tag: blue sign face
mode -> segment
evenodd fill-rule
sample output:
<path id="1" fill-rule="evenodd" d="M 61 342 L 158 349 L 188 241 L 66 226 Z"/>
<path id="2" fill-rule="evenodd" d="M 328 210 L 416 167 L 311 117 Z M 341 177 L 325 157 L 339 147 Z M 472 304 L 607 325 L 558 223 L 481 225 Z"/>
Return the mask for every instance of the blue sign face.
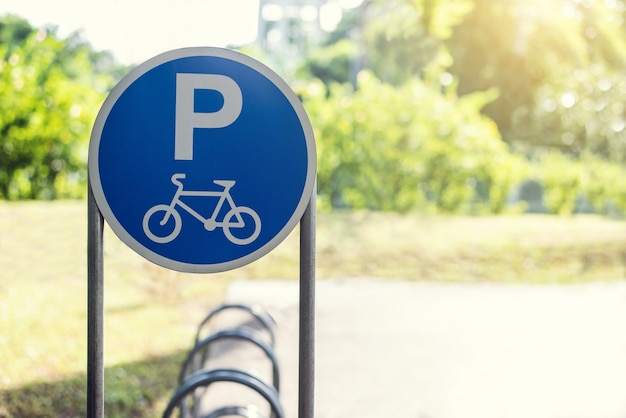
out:
<path id="1" fill-rule="evenodd" d="M 168 268 L 190 272 L 218 272 L 242 266 L 267 254 L 285 238 L 302 217 L 313 191 L 316 167 L 316 151 L 311 125 L 299 100 L 283 80 L 261 63 L 234 51 L 217 48 L 202 47 L 180 49 L 164 53 L 137 67 L 116 86 L 103 105 L 94 125 L 89 149 L 89 172 L 92 191 L 104 218 L 121 240 L 147 259 Z"/>

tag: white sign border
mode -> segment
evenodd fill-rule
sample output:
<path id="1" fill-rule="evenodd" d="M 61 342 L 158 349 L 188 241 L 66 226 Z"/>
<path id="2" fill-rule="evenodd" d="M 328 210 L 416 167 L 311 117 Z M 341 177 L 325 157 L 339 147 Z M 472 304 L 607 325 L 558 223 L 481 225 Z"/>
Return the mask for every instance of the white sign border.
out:
<path id="1" fill-rule="evenodd" d="M 235 269 L 260 259 L 274 249 L 291 233 L 302 217 L 309 203 L 314 190 L 317 167 L 316 147 L 313 130 L 310 121 L 302 104 L 296 95 L 283 79 L 267 66 L 248 56 L 233 50 L 209 46 L 182 48 L 168 51 L 151 58 L 133 69 L 115 86 L 104 102 L 95 120 L 89 143 L 88 165 L 89 183 L 97 205 L 105 220 L 117 236 L 129 247 L 148 260 L 165 268 L 190 273 L 217 273 Z M 298 204 L 291 217 L 282 229 L 271 240 L 255 251 L 237 259 L 215 264 L 193 264 L 170 259 L 154 252 L 144 246 L 125 230 L 112 211 L 106 199 L 100 178 L 99 163 L 98 159 L 100 142 L 104 126 L 112 109 L 126 89 L 147 72 L 160 65 L 178 59 L 197 56 L 218 57 L 241 63 L 262 74 L 278 88 L 288 100 L 297 115 L 304 133 L 307 148 L 308 164 L 304 188 Z"/>

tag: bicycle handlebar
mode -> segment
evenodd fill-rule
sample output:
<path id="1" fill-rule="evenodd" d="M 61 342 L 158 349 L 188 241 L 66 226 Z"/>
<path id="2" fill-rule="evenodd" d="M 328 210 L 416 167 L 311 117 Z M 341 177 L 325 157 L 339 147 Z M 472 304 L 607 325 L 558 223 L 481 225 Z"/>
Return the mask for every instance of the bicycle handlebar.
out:
<path id="1" fill-rule="evenodd" d="M 179 180 L 185 179 L 186 175 L 187 174 L 181 173 L 176 173 L 172 175 L 171 179 L 172 183 L 182 188 L 183 186 L 181 181 Z"/>

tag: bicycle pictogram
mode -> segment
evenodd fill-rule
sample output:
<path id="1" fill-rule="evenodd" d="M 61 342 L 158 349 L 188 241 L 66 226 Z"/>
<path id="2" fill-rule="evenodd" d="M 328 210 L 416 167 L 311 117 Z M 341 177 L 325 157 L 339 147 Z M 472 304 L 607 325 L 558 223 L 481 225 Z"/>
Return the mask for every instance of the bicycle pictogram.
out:
<path id="1" fill-rule="evenodd" d="M 223 187 L 222 191 L 184 190 L 182 180 L 187 176 L 183 173 L 176 173 L 171 178 L 172 183 L 178 187 L 170 204 L 158 204 L 149 209 L 143 217 L 143 229 L 146 236 L 156 243 L 167 243 L 173 241 L 179 234 L 182 228 L 182 219 L 178 209 L 184 210 L 201 222 L 207 231 L 213 231 L 217 228 L 222 228 L 224 234 L 229 241 L 237 245 L 246 245 L 251 243 L 260 235 L 261 221 L 259 216 L 252 208 L 236 205 L 230 193 L 231 188 L 236 184 L 236 180 L 213 180 L 214 184 Z M 218 197 L 219 199 L 210 217 L 206 218 L 180 199 L 185 196 L 190 197 Z M 217 218 L 225 202 L 230 208 L 220 222 Z M 242 231 L 247 235 L 251 229 L 251 234 L 243 237 L 235 236 L 230 229 Z M 171 219 L 175 222 L 173 226 L 167 222 Z"/>

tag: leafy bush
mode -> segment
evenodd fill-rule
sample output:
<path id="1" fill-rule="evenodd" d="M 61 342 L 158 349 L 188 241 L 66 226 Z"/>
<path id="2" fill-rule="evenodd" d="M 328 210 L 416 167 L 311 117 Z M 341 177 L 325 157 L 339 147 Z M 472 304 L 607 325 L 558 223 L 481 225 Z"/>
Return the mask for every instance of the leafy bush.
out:
<path id="1" fill-rule="evenodd" d="M 621 165 L 598 157 L 590 153 L 585 154 L 579 158 L 567 155 L 555 150 L 542 152 L 530 165 L 535 178 L 542 184 L 544 191 L 544 204 L 551 214 L 569 215 L 580 209 L 578 206 L 583 198 L 591 205 L 594 212 L 602 214 L 626 214 L 626 171 Z"/>
<path id="2" fill-rule="evenodd" d="M 5 35 L 13 26 L 24 29 L 17 32 L 21 38 L 0 41 L 0 158 L 0 199 L 46 199 L 83 196 L 86 182 L 86 162 L 89 133 L 97 111 L 106 91 L 112 85 L 112 75 L 101 75 L 97 67 L 100 57 L 76 36 L 61 40 L 49 31 L 32 29 L 24 21 L 8 16 L 0 20 L 0 32 Z"/>
<path id="3" fill-rule="evenodd" d="M 540 157 L 537 165 L 539 173 L 539 178 L 544 187 L 544 203 L 551 213 L 562 215 L 568 215 L 573 213 L 575 209 L 577 200 L 582 191 L 582 179 L 583 173 L 582 166 L 579 162 L 568 157 L 556 151 L 544 152 Z"/>
<path id="4" fill-rule="evenodd" d="M 493 122 L 480 114 L 480 108 L 495 96 L 492 91 L 457 97 L 452 84 L 445 91 L 428 85 L 420 79 L 414 79 L 399 88 L 383 83 L 369 72 L 361 71 L 358 77 L 357 90 L 346 84 L 334 84 L 327 90 L 321 82 L 312 82 L 302 88 L 300 92 L 314 127 L 319 150 L 318 185 L 322 207 L 404 211 L 416 209 L 445 212 L 476 211 L 496 213 L 503 211 L 510 187 L 522 178 L 524 164 L 522 159 L 511 154 L 500 138 L 497 128 Z"/>
<path id="5" fill-rule="evenodd" d="M 604 160 L 592 155 L 584 155 L 581 162 L 584 168 L 584 172 L 582 182 L 582 187 L 584 195 L 589 201 L 597 212 L 604 214 L 618 212 L 616 213 L 626 214 L 626 171 L 621 165 Z"/>

